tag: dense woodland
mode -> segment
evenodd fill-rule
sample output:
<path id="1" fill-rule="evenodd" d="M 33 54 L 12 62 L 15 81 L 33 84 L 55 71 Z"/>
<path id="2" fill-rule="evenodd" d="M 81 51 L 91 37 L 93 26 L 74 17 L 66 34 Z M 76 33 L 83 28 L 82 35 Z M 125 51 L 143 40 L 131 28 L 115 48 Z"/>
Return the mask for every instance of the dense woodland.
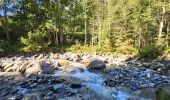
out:
<path id="1" fill-rule="evenodd" d="M 59 50 L 79 50 L 113 52 L 127 54 L 140 54 L 145 57 L 146 56 L 155 56 L 163 51 L 168 50 L 170 43 L 170 0 L 0 0 L 0 53 L 11 52 L 32 52 L 36 51 Z"/>

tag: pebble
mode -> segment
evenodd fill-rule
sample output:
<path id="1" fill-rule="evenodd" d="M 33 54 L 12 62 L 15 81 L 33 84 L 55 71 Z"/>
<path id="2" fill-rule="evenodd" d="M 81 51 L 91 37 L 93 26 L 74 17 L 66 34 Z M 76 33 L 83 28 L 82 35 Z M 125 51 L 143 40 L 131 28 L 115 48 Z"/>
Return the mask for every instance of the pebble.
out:
<path id="1" fill-rule="evenodd" d="M 170 78 L 161 75 L 155 71 L 151 70 L 145 68 L 145 71 L 144 68 L 140 69 L 142 68 L 132 67 L 124 67 L 122 68 L 117 68 L 105 71 L 106 74 L 109 74 L 110 77 L 109 78 L 105 80 L 105 85 L 107 85 L 111 87 L 121 86 L 125 85 L 129 87 L 133 90 L 136 90 L 142 88 L 153 87 L 158 86 L 156 87 L 167 85 L 165 84 L 170 83 Z M 127 83 L 125 84 L 119 84 L 121 83 Z"/>

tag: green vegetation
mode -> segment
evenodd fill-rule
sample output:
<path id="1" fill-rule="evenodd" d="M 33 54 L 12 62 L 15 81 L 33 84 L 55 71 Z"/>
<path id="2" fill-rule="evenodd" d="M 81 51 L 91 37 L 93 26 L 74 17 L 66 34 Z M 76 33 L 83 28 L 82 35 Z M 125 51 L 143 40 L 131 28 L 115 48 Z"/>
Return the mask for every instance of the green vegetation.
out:
<path id="1" fill-rule="evenodd" d="M 99 52 L 97 51 L 110 52 L 120 54 L 127 54 L 138 55 L 145 58 L 156 57 L 164 52 L 169 48 L 170 40 L 170 4 L 169 0 L 1 0 L 0 3 L 0 53 L 21 52 L 27 52 L 56 51 L 76 51 Z"/>
<path id="2" fill-rule="evenodd" d="M 170 96 L 168 95 L 166 91 L 161 88 L 159 88 L 156 92 L 156 100 L 169 100 Z"/>

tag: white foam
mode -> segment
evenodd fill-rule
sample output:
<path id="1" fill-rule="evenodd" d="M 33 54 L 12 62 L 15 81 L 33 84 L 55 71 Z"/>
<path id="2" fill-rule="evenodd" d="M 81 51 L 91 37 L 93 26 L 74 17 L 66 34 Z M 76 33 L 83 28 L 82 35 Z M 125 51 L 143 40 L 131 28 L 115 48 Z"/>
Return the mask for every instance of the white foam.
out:
<path id="1" fill-rule="evenodd" d="M 102 77 L 101 76 L 94 73 L 88 72 L 90 71 L 87 71 L 83 72 L 79 72 L 75 74 L 72 75 L 72 76 L 81 80 L 85 81 L 84 84 L 87 87 L 93 91 L 98 95 L 106 98 L 109 99 L 125 100 L 126 100 L 131 96 L 128 93 L 128 92 L 121 90 L 119 90 L 115 88 L 108 88 L 102 85 L 103 81 L 104 81 Z"/>

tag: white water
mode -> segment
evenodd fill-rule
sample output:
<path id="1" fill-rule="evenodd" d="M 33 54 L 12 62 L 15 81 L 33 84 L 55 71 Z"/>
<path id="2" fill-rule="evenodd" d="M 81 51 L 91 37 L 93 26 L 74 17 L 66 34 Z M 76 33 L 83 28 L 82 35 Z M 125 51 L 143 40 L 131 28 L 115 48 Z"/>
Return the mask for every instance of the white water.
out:
<path id="1" fill-rule="evenodd" d="M 79 79 L 83 81 L 83 85 L 84 85 L 91 90 L 100 97 L 104 99 L 101 100 L 114 100 L 112 99 L 121 100 L 126 100 L 131 96 L 126 90 L 119 88 L 120 89 L 116 88 L 111 87 L 113 88 L 107 87 L 102 85 L 104 80 L 102 76 L 103 75 L 100 75 L 90 72 L 86 70 L 86 71 L 83 72 L 77 71 L 78 72 L 74 74 L 70 74 L 66 72 L 60 71 L 56 72 L 55 76 L 66 76 L 73 77 Z M 25 95 L 30 92 L 27 90 L 29 89 L 21 88 L 22 87 L 17 87 L 17 88 L 19 91 L 21 93 Z M 56 89 L 62 86 L 62 84 L 58 84 L 53 87 Z"/>
<path id="2" fill-rule="evenodd" d="M 84 84 L 87 87 L 93 91 L 98 95 L 106 99 L 112 100 L 111 99 L 123 100 L 127 100 L 130 96 L 131 95 L 127 92 L 120 89 L 106 87 L 102 85 L 102 84 L 104 80 L 101 76 L 94 73 L 88 72 L 90 71 L 86 71 L 84 72 L 79 72 L 75 74 L 72 75 L 72 76 L 81 80 L 85 81 Z"/>
<path id="3" fill-rule="evenodd" d="M 88 71 L 87 70 L 83 72 L 77 71 L 77 73 L 71 74 L 70 74 L 66 72 L 59 71 L 54 75 L 61 76 L 68 76 L 80 79 L 81 80 L 85 82 L 83 84 L 88 88 L 94 92 L 99 96 L 100 96 L 106 100 L 110 100 L 114 99 L 115 100 L 115 99 L 120 100 L 127 100 L 130 96 L 130 95 L 126 90 L 122 89 L 120 89 L 112 87 L 112 88 L 104 86 L 102 84 L 104 80 L 101 75 L 96 74 Z"/>

